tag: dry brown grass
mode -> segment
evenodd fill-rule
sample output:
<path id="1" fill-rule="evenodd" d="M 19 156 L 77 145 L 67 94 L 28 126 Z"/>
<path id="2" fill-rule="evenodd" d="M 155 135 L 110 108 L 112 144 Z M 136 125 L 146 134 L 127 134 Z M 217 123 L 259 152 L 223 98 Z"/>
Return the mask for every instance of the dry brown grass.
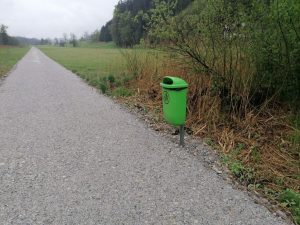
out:
<path id="1" fill-rule="evenodd" d="M 289 140 L 289 136 L 296 130 L 290 126 L 287 116 L 288 111 L 277 105 L 276 108 L 266 107 L 262 111 L 252 110 L 247 110 L 242 118 L 230 113 L 225 113 L 221 111 L 221 101 L 219 97 L 211 95 L 207 90 L 210 84 L 210 79 L 206 75 L 200 74 L 191 74 L 187 68 L 185 68 L 177 62 L 166 58 L 161 64 L 156 61 L 147 59 L 147 63 L 141 63 L 143 67 L 138 77 L 129 84 L 130 87 L 136 90 L 136 95 L 131 97 L 131 101 L 143 106 L 159 114 L 158 117 L 162 120 L 161 103 L 161 89 L 159 84 L 163 76 L 168 75 L 179 76 L 186 80 L 189 84 L 188 109 L 188 116 L 186 126 L 192 130 L 194 135 L 204 138 L 210 137 L 215 143 L 221 154 L 228 155 L 241 162 L 246 168 L 250 168 L 253 173 L 254 177 L 251 182 L 255 184 L 259 183 L 265 187 L 275 191 L 280 191 L 289 188 L 299 192 L 300 189 L 300 182 L 299 177 L 300 173 L 299 154 L 293 150 L 292 144 Z M 238 146 L 243 146 L 238 152 L 233 153 Z"/>

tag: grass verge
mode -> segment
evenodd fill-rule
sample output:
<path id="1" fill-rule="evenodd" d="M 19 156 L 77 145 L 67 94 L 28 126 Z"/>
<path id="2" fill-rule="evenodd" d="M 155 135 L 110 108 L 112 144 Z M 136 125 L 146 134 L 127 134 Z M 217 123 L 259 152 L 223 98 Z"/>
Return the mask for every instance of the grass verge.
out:
<path id="1" fill-rule="evenodd" d="M 29 49 L 29 47 L 18 47 L 4 46 L 0 46 L 0 77 L 8 73 L 15 64 L 26 54 Z"/>

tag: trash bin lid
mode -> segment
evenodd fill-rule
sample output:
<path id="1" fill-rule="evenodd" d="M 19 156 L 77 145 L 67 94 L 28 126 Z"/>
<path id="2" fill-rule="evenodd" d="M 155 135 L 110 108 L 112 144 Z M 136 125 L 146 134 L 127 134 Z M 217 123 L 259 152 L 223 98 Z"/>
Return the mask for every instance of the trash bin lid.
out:
<path id="1" fill-rule="evenodd" d="M 188 87 L 188 86 L 187 82 L 182 79 L 177 77 L 167 76 L 163 78 L 163 82 L 159 84 L 161 85 L 161 87 L 168 89 L 184 89 Z"/>

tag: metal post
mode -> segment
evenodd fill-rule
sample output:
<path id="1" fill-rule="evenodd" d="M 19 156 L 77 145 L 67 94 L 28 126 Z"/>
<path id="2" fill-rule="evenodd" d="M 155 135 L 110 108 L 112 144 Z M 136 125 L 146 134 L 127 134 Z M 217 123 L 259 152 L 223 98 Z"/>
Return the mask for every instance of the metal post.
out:
<path id="1" fill-rule="evenodd" d="M 181 125 L 180 128 L 180 146 L 182 146 L 183 148 L 184 144 L 184 131 L 185 133 L 184 129 L 184 125 Z"/>

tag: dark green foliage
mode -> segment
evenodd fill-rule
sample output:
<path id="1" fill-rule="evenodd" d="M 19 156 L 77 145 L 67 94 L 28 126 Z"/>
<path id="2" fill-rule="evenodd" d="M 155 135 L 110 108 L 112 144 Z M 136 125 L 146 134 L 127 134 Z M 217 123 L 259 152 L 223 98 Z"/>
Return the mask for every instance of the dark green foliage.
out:
<path id="1" fill-rule="evenodd" d="M 100 31 L 99 30 L 95 30 L 89 37 L 89 40 L 92 42 L 98 42 L 99 40 L 100 35 Z"/>
<path id="2" fill-rule="evenodd" d="M 102 92 L 104 95 L 107 91 L 107 89 L 108 89 L 106 84 L 100 82 L 98 85 L 98 87 Z"/>
<path id="3" fill-rule="evenodd" d="M 112 41 L 111 29 L 112 21 L 108 21 L 110 22 L 106 23 L 106 25 L 101 28 L 99 37 L 99 41 L 104 42 L 108 42 Z"/>
<path id="4" fill-rule="evenodd" d="M 300 224 L 300 194 L 295 192 L 291 190 L 286 190 L 288 191 L 283 192 L 280 197 L 281 202 L 287 207 L 291 209 L 293 216 L 296 222 L 296 223 Z"/>
<path id="5" fill-rule="evenodd" d="M 107 80 L 110 81 L 108 82 L 112 84 L 115 83 L 115 77 L 113 75 L 109 75 L 107 78 Z"/>
<path id="6" fill-rule="evenodd" d="M 164 46 L 182 56 L 182 60 L 192 68 L 195 72 L 207 77 L 211 80 L 210 87 L 206 87 L 209 95 L 218 95 L 221 99 L 223 110 L 227 112 L 237 112 L 242 115 L 248 106 L 259 107 L 268 99 L 300 105 L 300 21 L 300 2 L 296 0 L 287 0 L 265 1 L 253 0 L 249 1 L 217 0 L 206 1 L 202 0 L 197 0 L 185 10 L 175 16 L 176 0 L 173 1 L 155 1 L 155 6 L 149 14 L 149 35 L 150 39 L 160 43 Z"/>
<path id="7" fill-rule="evenodd" d="M 0 27 L 0 45 L 11 45 L 15 46 L 19 45 L 19 41 L 15 38 L 8 35 L 7 30 L 8 27 L 2 24 Z"/>
<path id="8" fill-rule="evenodd" d="M 255 44 L 252 54 L 255 55 L 257 69 L 257 73 L 255 79 L 255 86 L 259 86 L 260 90 L 264 90 L 269 95 L 277 95 L 279 100 L 286 101 L 296 104 L 300 104 L 300 38 L 299 34 L 300 30 L 300 2 L 295 0 L 289 0 L 285 1 L 281 0 L 272 1 L 268 4 L 260 5 L 261 9 L 254 9 L 258 17 L 256 21 L 251 17 L 248 19 L 253 27 L 255 26 L 258 30 L 253 33 L 252 37 Z"/>
<path id="9" fill-rule="evenodd" d="M 8 27 L 2 24 L 0 28 L 0 43 L 4 45 L 8 45 L 9 43 L 9 37 L 7 33 L 7 29 Z"/>
<path id="10" fill-rule="evenodd" d="M 190 5 L 191 2 L 193 2 L 193 0 L 178 0 L 176 5 L 175 8 L 175 12 L 176 14 L 180 12 L 186 8 L 186 7 Z"/>
<path id="11" fill-rule="evenodd" d="M 119 46 L 126 47 L 130 47 L 134 45 L 139 44 L 141 39 L 147 35 L 147 27 L 149 20 L 149 16 L 148 14 L 155 5 L 156 0 L 126 0 L 124 1 L 120 1 L 115 8 L 113 20 L 112 19 L 111 31 L 112 37 L 115 43 Z M 190 0 L 178 0 L 176 6 L 172 9 L 174 14 L 178 13 L 188 6 L 192 1 Z"/>
<path id="12" fill-rule="evenodd" d="M 71 33 L 70 36 L 70 44 L 74 47 L 78 47 L 79 44 L 77 38 L 75 34 Z"/>
<path id="13" fill-rule="evenodd" d="M 298 112 L 294 114 L 291 119 L 292 121 L 292 123 L 293 127 L 299 130 L 300 128 L 300 112 Z"/>
<path id="14" fill-rule="evenodd" d="M 89 85 L 99 88 L 103 94 L 107 93 L 108 87 L 107 83 L 107 79 L 106 78 L 104 79 L 103 77 L 102 81 L 99 77 L 87 76 L 80 76 L 87 81 Z"/>
<path id="15" fill-rule="evenodd" d="M 298 155 L 299 160 L 300 158 L 300 112 L 298 112 L 294 114 L 291 119 L 291 123 L 294 129 L 293 134 L 292 132 L 289 136 L 289 140 L 291 144 L 291 148 L 292 148 L 295 155 Z M 299 179 L 300 179 L 300 175 L 298 174 L 299 175 L 294 175 Z"/>

